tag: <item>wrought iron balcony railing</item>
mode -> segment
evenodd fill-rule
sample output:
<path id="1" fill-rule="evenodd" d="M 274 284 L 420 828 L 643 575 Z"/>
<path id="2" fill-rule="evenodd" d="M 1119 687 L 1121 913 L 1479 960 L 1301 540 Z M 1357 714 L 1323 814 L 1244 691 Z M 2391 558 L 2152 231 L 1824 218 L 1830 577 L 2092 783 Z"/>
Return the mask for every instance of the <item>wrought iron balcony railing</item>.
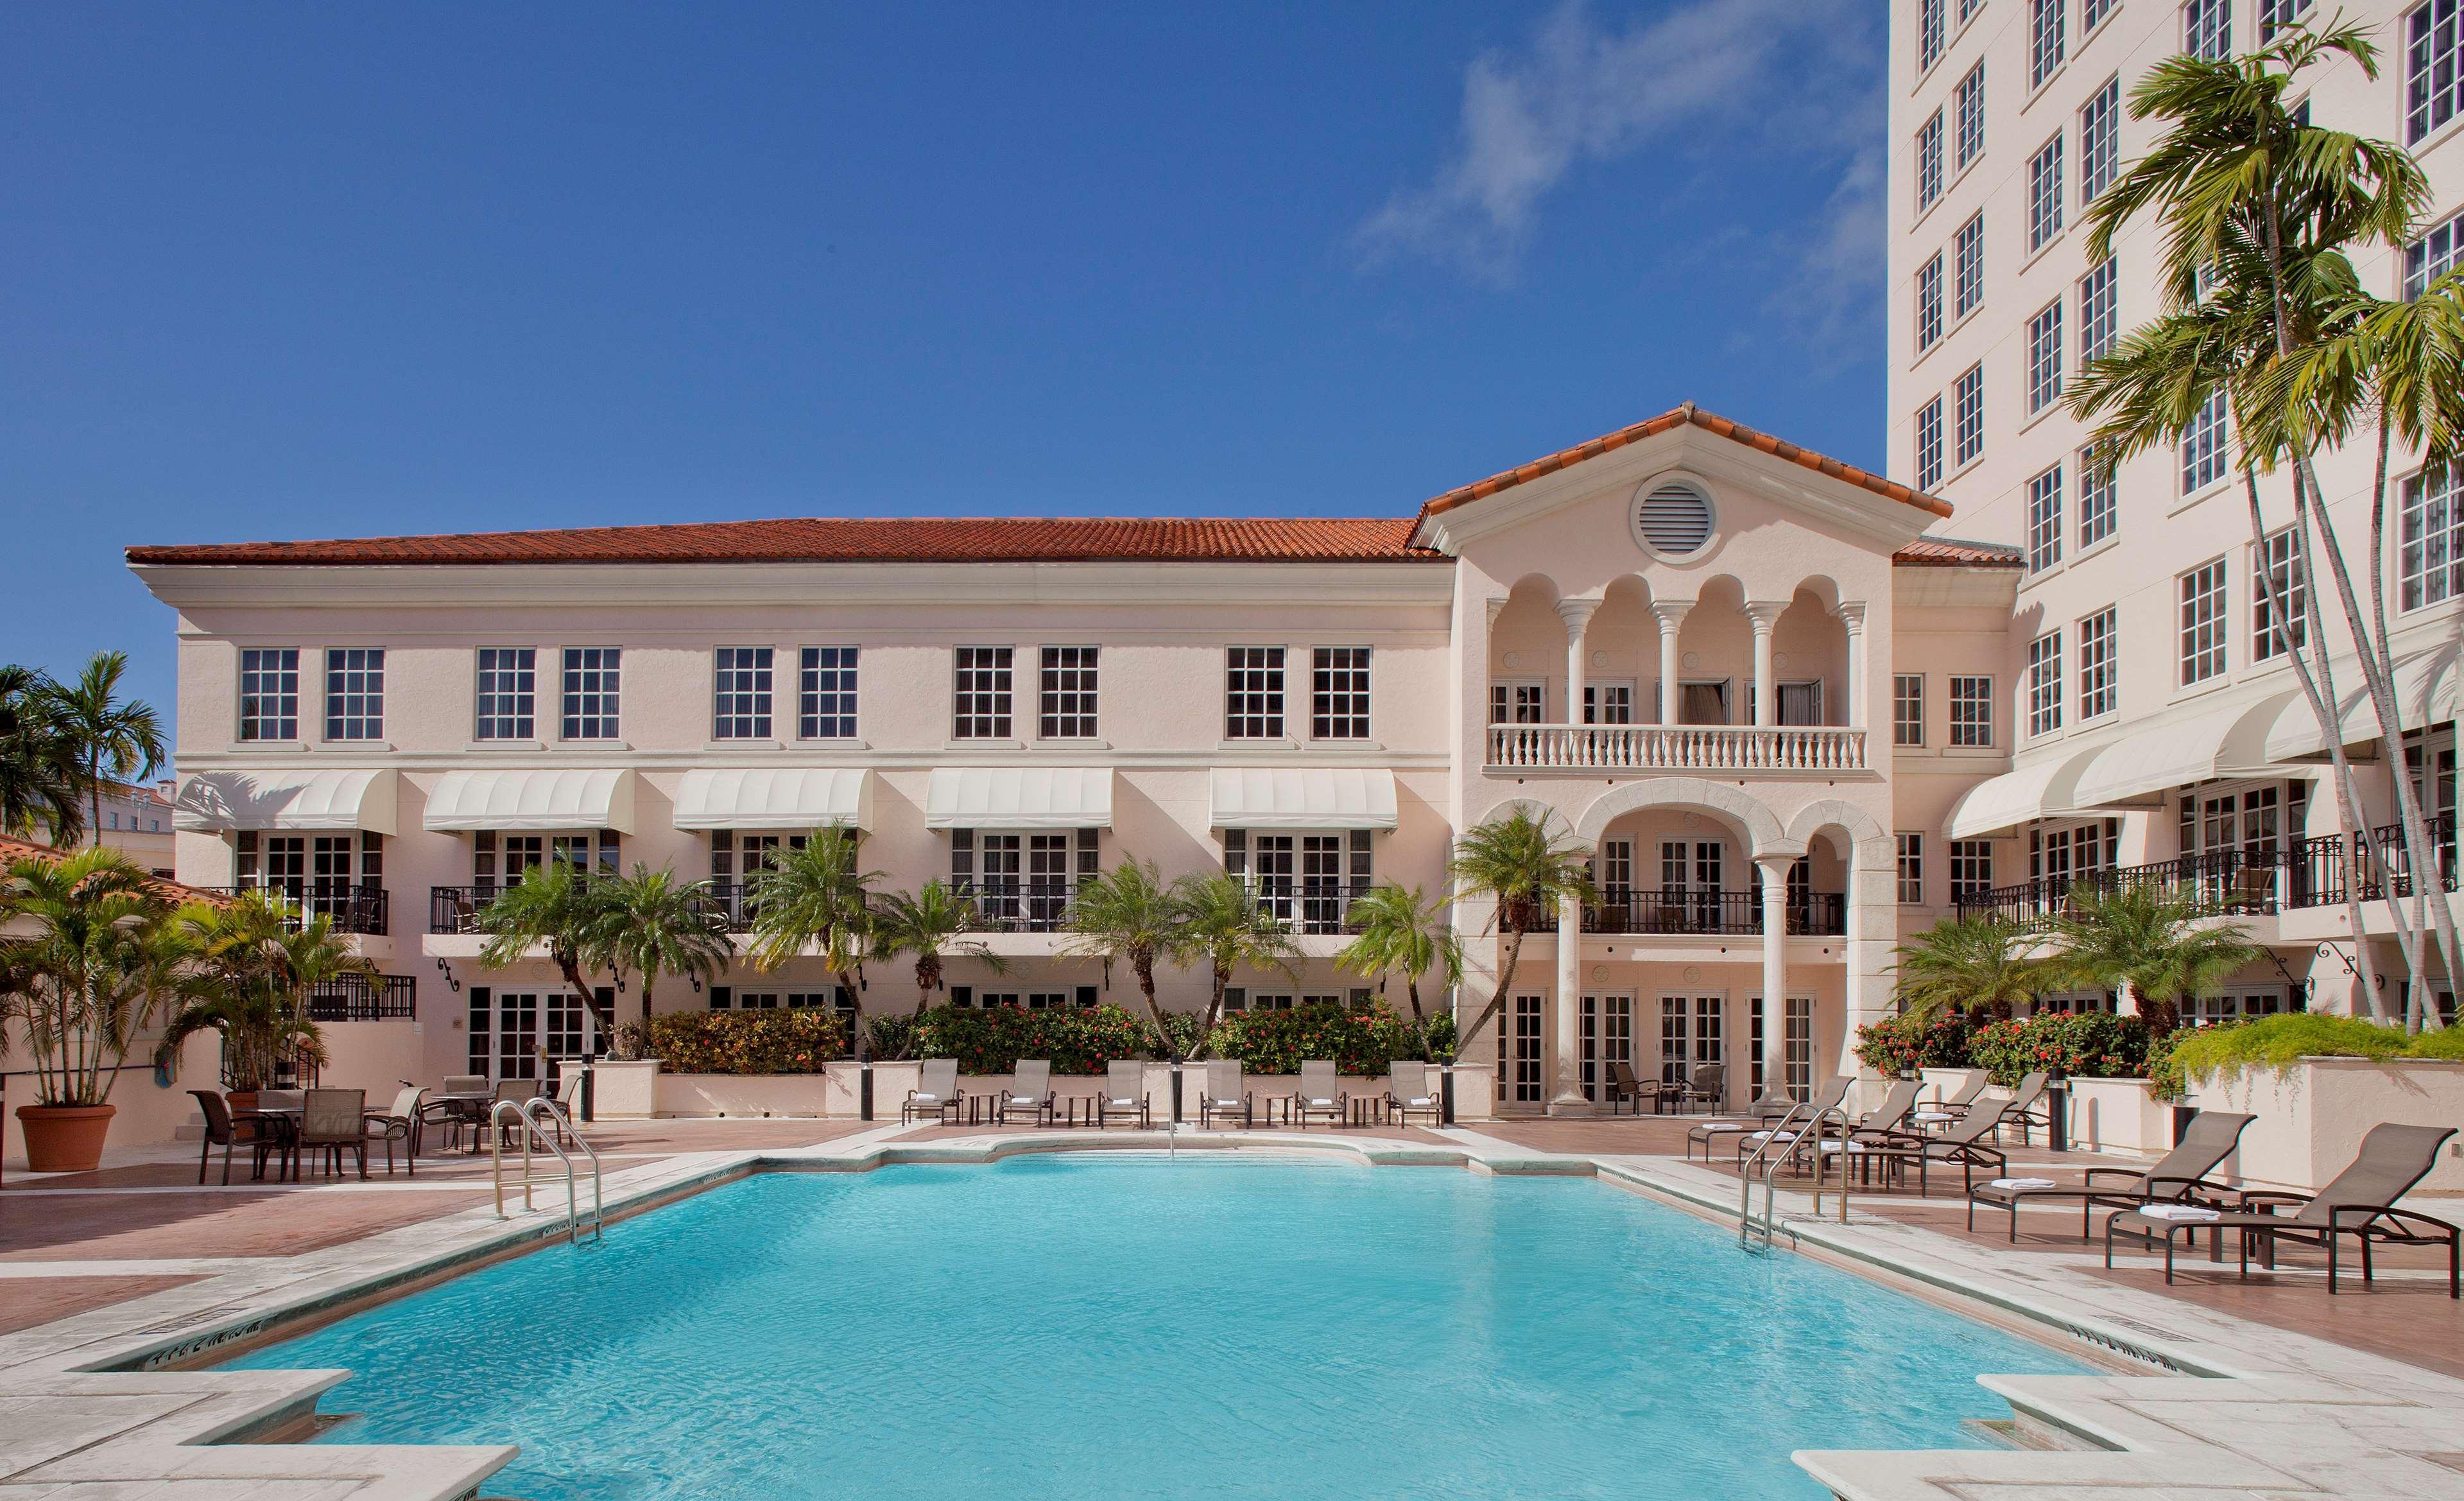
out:
<path id="1" fill-rule="evenodd" d="M 389 975 L 373 978 L 351 976 L 319 983 L 309 994 L 308 1012 L 311 1020 L 321 1023 L 335 1023 L 412 1020 L 415 1016 L 416 976 Z"/>
<path id="2" fill-rule="evenodd" d="M 352 883 L 303 878 L 297 880 L 259 880 L 228 887 L 200 889 L 233 895 L 247 891 L 263 890 L 280 893 L 300 914 L 321 914 L 330 917 L 335 932 L 367 936 L 385 936 L 388 933 L 389 906 L 386 890 L 379 883 Z"/>
<path id="3" fill-rule="evenodd" d="M 1762 899 L 1759 893 L 1693 890 L 1620 891 L 1612 889 L 1598 906 L 1585 908 L 1582 930 L 1595 934 L 1760 936 L 1764 931 Z M 1792 935 L 1834 936 L 1845 934 L 1843 894 L 1808 893 L 1793 897 L 1787 905 L 1787 932 Z"/>

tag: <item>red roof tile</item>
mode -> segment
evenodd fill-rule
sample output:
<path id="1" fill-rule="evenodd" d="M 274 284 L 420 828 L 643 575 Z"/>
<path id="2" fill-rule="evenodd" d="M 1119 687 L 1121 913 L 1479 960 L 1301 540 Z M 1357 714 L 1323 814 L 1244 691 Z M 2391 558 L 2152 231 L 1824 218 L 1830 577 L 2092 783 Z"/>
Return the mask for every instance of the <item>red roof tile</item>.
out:
<path id="1" fill-rule="evenodd" d="M 56 863 L 74 852 L 53 846 L 0 834 L 0 868 L 28 857 Z M 214 903 L 226 903 L 231 899 L 225 894 L 188 886 L 164 877 L 148 875 L 148 884 L 172 903 L 199 900 Z"/>
<path id="2" fill-rule="evenodd" d="M 1960 566 L 2020 567 L 2024 560 L 2019 548 L 2003 544 L 1979 542 L 1947 537 L 1929 536 L 1917 539 L 1894 553 L 1894 564 L 1908 566 L 1948 567 Z"/>

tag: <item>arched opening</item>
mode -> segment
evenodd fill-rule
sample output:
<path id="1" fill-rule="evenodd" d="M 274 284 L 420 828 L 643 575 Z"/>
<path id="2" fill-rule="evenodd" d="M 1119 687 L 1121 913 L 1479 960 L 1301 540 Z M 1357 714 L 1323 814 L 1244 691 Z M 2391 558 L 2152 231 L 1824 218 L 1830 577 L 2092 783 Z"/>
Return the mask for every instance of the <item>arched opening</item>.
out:
<path id="1" fill-rule="evenodd" d="M 1528 576 L 1516 583 L 1490 628 L 1488 649 L 1488 723 L 1495 725 L 1568 723 L 1565 709 L 1568 631 L 1555 607 L 1560 594 L 1551 581 L 1540 576 Z"/>
<path id="2" fill-rule="evenodd" d="M 1801 585 L 1773 628 L 1773 661 L 1775 723 L 1782 726 L 1836 726 L 1847 723 L 1848 693 L 1848 645 L 1845 626 L 1814 585 Z"/>

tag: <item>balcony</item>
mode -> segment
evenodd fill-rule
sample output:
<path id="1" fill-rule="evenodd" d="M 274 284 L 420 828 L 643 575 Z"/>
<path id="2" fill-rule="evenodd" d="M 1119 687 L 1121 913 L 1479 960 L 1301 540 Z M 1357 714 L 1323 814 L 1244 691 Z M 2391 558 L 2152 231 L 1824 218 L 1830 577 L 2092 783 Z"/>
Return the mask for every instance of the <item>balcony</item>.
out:
<path id="1" fill-rule="evenodd" d="M 1077 887 L 1070 879 L 991 879 L 958 883 L 957 892 L 973 901 L 979 918 L 972 931 L 995 933 L 1052 933 L 1066 930 L 1068 906 Z"/>
<path id="2" fill-rule="evenodd" d="M 308 1015 L 317 1023 L 344 1023 L 414 1020 L 416 977 L 398 975 L 374 977 L 352 976 L 322 982 L 312 988 L 308 1000 Z"/>
<path id="3" fill-rule="evenodd" d="M 429 933 L 435 935 L 456 934 L 465 935 L 478 932 L 476 917 L 492 904 L 500 888 L 493 885 L 457 887 L 431 886 Z"/>
<path id="4" fill-rule="evenodd" d="M 385 888 L 377 884 L 303 880 L 255 881 L 237 886 L 198 888 L 217 894 L 234 895 L 247 891 L 263 890 L 280 893 L 299 915 L 321 914 L 330 917 L 333 931 L 342 934 L 382 937 L 388 933 L 389 904 Z M 292 926 L 298 926 L 296 915 Z"/>
<path id="5" fill-rule="evenodd" d="M 1601 905 L 1585 907 L 1581 930 L 1592 934 L 1623 935 L 1760 936 L 1764 931 L 1761 894 L 1751 891 L 1670 890 L 1666 891 L 1610 891 Z M 1840 936 L 1845 934 L 1844 894 L 1810 893 L 1793 895 L 1787 905 L 1787 933 L 1793 936 Z"/>
<path id="6" fill-rule="evenodd" d="M 1751 773 L 1814 777 L 1866 770 L 1866 730 L 1815 726 L 1758 727 L 1719 725 L 1501 724 L 1488 727 L 1486 766 L 1493 771 L 1559 773 L 1621 772 Z"/>

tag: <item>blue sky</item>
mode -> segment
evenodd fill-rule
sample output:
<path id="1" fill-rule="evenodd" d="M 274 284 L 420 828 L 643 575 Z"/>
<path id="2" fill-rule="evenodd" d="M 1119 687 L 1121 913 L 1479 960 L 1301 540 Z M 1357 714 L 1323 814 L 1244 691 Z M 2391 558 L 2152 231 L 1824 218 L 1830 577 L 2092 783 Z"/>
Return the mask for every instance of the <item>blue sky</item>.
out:
<path id="1" fill-rule="evenodd" d="M 172 620 L 125 573 L 124 544 L 823 514 L 1405 514 L 1427 496 L 1689 399 L 1844 458 L 1875 465 L 1881 446 L 1881 6 L 1871 0 L 1724 0 L 1524 9 L 1416 0 L 1392 6 L 11 7 L 0 12 L 0 475 L 15 554 L 0 657 L 66 670 L 105 646 L 131 651 L 137 691 L 168 706 Z"/>

